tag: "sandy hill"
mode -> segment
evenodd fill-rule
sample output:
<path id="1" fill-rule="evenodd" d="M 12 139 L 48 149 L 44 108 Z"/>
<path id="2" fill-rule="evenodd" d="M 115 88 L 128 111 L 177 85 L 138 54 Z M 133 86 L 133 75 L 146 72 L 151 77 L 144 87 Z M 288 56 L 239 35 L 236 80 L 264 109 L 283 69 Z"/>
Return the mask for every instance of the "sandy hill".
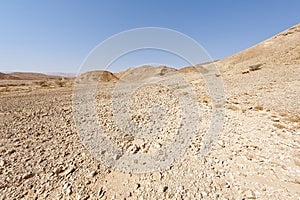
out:
<path id="1" fill-rule="evenodd" d="M 176 69 L 166 66 L 153 66 L 145 65 L 140 67 L 134 68 L 130 68 L 128 69 L 114 74 L 117 76 L 122 80 L 142 80 L 153 77 L 159 77 L 171 74 L 177 71 Z"/>
<path id="2" fill-rule="evenodd" d="M 300 111 L 299 101 L 300 87 L 300 81 L 299 77 L 300 71 L 300 23 L 258 44 L 252 47 L 215 63 L 220 71 L 225 84 L 226 96 L 229 98 L 241 99 L 239 101 L 254 105 L 260 105 L 266 109 L 273 110 L 284 113 L 299 113 Z"/>
<path id="3" fill-rule="evenodd" d="M 258 69 L 262 68 L 266 66 L 291 65 L 295 65 L 300 64 L 300 23 L 266 40 L 245 50 L 221 60 L 216 61 L 209 63 L 201 63 L 196 66 L 207 66 L 212 63 L 218 65 L 220 68 L 220 70 L 226 73 L 231 73 L 244 71 L 247 72 L 247 70 L 254 71 Z M 178 71 L 182 73 L 187 73 L 196 72 L 196 70 L 193 66 L 189 66 L 183 68 Z"/>
<path id="4" fill-rule="evenodd" d="M 300 64 L 300 23 L 268 39 L 256 45 L 222 60 L 219 62 L 226 64 L 230 69 L 233 66 L 237 67 L 236 65 L 252 66 L 255 65 L 287 65 Z"/>
<path id="5" fill-rule="evenodd" d="M 7 74 L 3 73 L 0 72 L 0 80 L 19 80 L 20 78 Z"/>
<path id="6" fill-rule="evenodd" d="M 96 81 L 98 80 L 104 82 L 113 82 L 118 80 L 118 77 L 117 77 L 112 73 L 108 71 L 98 70 L 94 70 L 96 71 L 90 71 L 80 75 L 79 78 L 79 80 L 85 82 Z"/>
<path id="7" fill-rule="evenodd" d="M 114 73 L 115 76 L 119 78 L 133 70 L 135 69 L 133 68 L 128 68 L 128 69 L 118 72 Z"/>

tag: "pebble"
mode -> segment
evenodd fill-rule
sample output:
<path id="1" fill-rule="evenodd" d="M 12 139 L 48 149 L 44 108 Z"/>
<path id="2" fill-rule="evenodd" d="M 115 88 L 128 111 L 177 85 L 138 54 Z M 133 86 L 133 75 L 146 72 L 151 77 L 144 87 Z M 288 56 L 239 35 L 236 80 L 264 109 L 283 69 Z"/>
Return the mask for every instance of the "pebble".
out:
<path id="1" fill-rule="evenodd" d="M 96 171 L 92 171 L 89 175 L 89 177 L 93 177 L 97 175 L 97 172 Z"/>
<path id="2" fill-rule="evenodd" d="M 6 161 L 4 160 L 0 160 L 0 166 L 3 167 L 6 163 Z"/>
<path id="3" fill-rule="evenodd" d="M 101 187 L 98 192 L 98 194 L 99 198 L 105 197 L 104 196 L 106 192 L 107 191 L 104 191 L 103 187 Z"/>
<path id="4" fill-rule="evenodd" d="M 69 167 L 65 172 L 64 175 L 66 176 L 72 173 L 76 170 L 76 167 L 74 166 Z"/>
<path id="5" fill-rule="evenodd" d="M 57 175 L 62 172 L 63 172 L 63 170 L 62 166 L 60 166 L 56 168 L 52 171 Z"/>
<path id="6" fill-rule="evenodd" d="M 168 190 L 168 186 L 164 186 L 162 189 L 162 192 L 166 192 Z"/>
<path id="7" fill-rule="evenodd" d="M 31 172 L 27 173 L 22 176 L 22 179 L 28 179 L 34 176 L 35 175 Z"/>
<path id="8" fill-rule="evenodd" d="M 66 194 L 71 195 L 72 193 L 72 187 L 70 185 L 66 190 Z"/>

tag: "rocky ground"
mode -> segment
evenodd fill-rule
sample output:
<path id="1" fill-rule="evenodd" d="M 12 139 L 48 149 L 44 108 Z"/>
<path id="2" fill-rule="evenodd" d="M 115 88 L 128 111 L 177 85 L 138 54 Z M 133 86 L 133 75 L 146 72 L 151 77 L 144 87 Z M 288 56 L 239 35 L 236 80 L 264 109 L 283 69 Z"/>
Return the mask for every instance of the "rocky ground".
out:
<path id="1" fill-rule="evenodd" d="M 141 139 L 124 134 L 113 121 L 118 114 L 112 110 L 112 92 L 124 74 L 117 76 L 107 73 L 109 79 L 104 78 L 96 90 L 95 108 L 100 127 L 106 131 L 107 135 L 119 148 L 123 148 L 130 154 L 144 154 L 156 151 L 171 141 L 180 126 L 182 108 L 178 104 L 179 95 L 188 96 L 188 92 L 174 93 L 181 87 L 192 88 L 196 93 L 193 98 L 200 110 L 200 119 L 196 122 L 200 127 L 195 138 L 190 142 L 185 153 L 168 167 L 155 172 L 141 173 L 125 172 L 107 166 L 91 153 L 84 144 L 75 124 L 73 101 L 73 85 L 71 81 L 65 83 L 31 82 L 20 83 L 3 81 L 0 96 L 0 199 L 7 199 L 300 199 L 300 109 L 299 103 L 300 93 L 300 66 L 298 53 L 288 53 L 297 57 L 289 57 L 287 63 L 283 57 L 279 63 L 263 60 L 256 60 L 256 56 L 250 58 L 245 62 L 234 57 L 214 63 L 221 72 L 217 76 L 223 78 L 226 98 L 225 103 L 226 112 L 223 129 L 211 151 L 205 157 L 199 152 L 212 115 L 212 100 L 209 96 L 202 78 L 195 75 L 194 67 L 179 71 L 186 79 L 189 85 L 176 85 L 177 80 L 172 74 L 176 70 L 164 70 L 164 73 L 148 73 L 148 79 L 163 77 L 173 80 L 171 89 L 144 84 L 131 95 L 128 107 L 133 121 L 141 128 L 151 121 L 149 110 L 153 104 L 164 106 L 166 113 L 166 123 L 156 136 L 146 139 Z M 282 38 L 298 31 L 297 27 L 275 38 L 279 40 L 288 41 Z M 119 101 L 125 98 L 121 90 Z M 204 68 L 209 69 L 211 64 L 206 64 Z M 146 74 L 140 73 L 143 80 Z"/>
<path id="2" fill-rule="evenodd" d="M 59 88 L 38 89 L 31 92 L 12 92 L 2 94 L 0 99 L 1 129 L 0 186 L 2 199 L 141 199 L 272 199 L 297 199 L 300 194 L 300 173 L 300 138 L 299 134 L 300 118 L 296 113 L 278 111 L 266 108 L 255 98 L 247 98 L 243 95 L 234 96 L 235 92 L 230 92 L 226 101 L 226 113 L 224 129 L 212 151 L 206 156 L 199 155 L 203 133 L 199 134 L 191 143 L 184 156 L 176 161 L 168 168 L 158 172 L 139 174 L 122 172 L 106 166 L 95 158 L 83 145 L 76 131 L 72 111 L 72 87 L 57 87 Z M 100 86 L 97 100 L 99 119 L 104 127 L 109 125 L 110 111 L 104 102 L 110 98 L 109 94 L 115 83 L 105 83 Z M 147 89 L 148 93 L 142 90 L 137 92 L 143 93 L 144 97 L 134 95 L 136 105 L 134 113 L 138 113 L 142 116 L 148 116 L 143 111 L 140 103 L 146 99 L 154 101 L 153 97 L 165 99 L 167 103 L 176 104 L 172 96 L 166 97 L 166 91 L 157 92 L 156 88 Z M 210 99 L 203 94 L 203 81 L 199 79 L 190 79 L 192 86 L 198 91 L 197 100 L 202 107 L 204 122 L 202 128 L 206 131 L 211 107 Z M 125 148 L 135 153 L 142 153 L 155 148 L 160 142 L 156 139 L 150 146 L 146 141 L 146 145 L 132 142 Z M 235 91 L 234 87 L 226 87 L 227 91 Z M 144 119 L 133 117 L 137 121 L 144 123 Z M 225 81 L 225 86 L 231 82 Z"/>

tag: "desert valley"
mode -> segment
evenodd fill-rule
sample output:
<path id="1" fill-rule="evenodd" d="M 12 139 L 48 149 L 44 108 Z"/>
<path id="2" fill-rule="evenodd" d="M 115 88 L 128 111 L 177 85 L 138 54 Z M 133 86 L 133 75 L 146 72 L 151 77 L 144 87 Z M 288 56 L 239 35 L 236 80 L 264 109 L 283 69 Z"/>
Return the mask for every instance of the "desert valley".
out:
<path id="1" fill-rule="evenodd" d="M 210 63 L 188 66 L 179 70 L 164 66 L 157 67 L 145 66 L 116 73 L 105 71 L 88 72 L 76 78 L 25 72 L 0 73 L 0 199 L 173 199 L 299 199 L 300 195 L 300 41 L 300 23 L 250 48 L 229 57 Z M 180 119 L 176 97 L 171 90 L 162 90 L 150 85 L 137 91 L 133 97 L 131 107 L 133 120 L 142 127 L 149 123 L 147 110 L 153 103 L 163 105 L 169 110 L 166 127 L 161 135 L 148 140 L 139 140 L 129 135 L 122 135 L 114 123 L 110 100 L 114 87 L 128 74 L 146 80 L 156 78 L 167 79 L 176 82 L 175 75 L 181 75 L 195 92 L 196 101 L 202 112 L 199 124 L 201 129 L 192 140 L 183 156 L 166 169 L 149 173 L 138 173 L 124 172 L 107 166 L 97 159 L 93 155 L 83 144 L 77 132 L 73 108 L 74 83 L 78 80 L 92 80 L 95 73 L 101 73 L 96 98 L 97 114 L 100 126 L 107 132 L 109 138 L 120 147 L 132 154 L 141 154 L 157 150 L 167 141 L 172 139 L 172 134 L 178 128 Z M 212 101 L 207 90 L 204 79 L 197 72 L 197 68 L 209 69 L 212 65 L 216 66 L 223 81 L 225 93 L 225 116 L 223 131 L 219 133 L 218 139 L 208 154 L 204 156 L 199 156 L 202 140 L 208 128 L 212 110 Z"/>

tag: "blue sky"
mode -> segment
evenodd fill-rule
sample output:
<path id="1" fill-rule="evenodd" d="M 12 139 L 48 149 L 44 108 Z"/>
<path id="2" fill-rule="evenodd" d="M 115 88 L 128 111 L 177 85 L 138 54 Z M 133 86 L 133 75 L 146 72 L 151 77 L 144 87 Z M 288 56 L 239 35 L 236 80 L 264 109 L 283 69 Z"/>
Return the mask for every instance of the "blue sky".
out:
<path id="1" fill-rule="evenodd" d="M 213 59 L 218 59 L 226 57 L 245 49 L 274 35 L 300 22 L 300 0 L 294 0 L 207 0 L 183 1 L 169 0 L 153 0 L 149 1 L 143 0 L 80 0 L 46 0 L 42 1 L 34 0 L 0 0 L 0 71 L 25 71 L 48 72 L 76 72 L 90 51 L 101 42 L 111 36 L 125 30 L 142 27 L 162 27 L 176 30 L 193 38 L 206 49 Z"/>

